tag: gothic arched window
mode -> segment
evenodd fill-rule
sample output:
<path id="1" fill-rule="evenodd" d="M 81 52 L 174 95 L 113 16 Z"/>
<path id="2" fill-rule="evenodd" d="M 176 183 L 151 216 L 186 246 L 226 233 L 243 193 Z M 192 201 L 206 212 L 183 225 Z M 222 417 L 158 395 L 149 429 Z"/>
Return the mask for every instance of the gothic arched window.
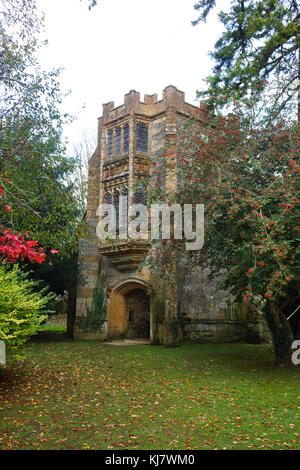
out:
<path id="1" fill-rule="evenodd" d="M 108 133 L 107 153 L 107 159 L 111 159 L 112 158 L 113 146 L 113 130 L 110 130 Z"/>
<path id="2" fill-rule="evenodd" d="M 114 194 L 114 206 L 115 210 L 116 224 L 116 228 L 118 231 L 119 227 L 119 202 L 120 194 L 118 189 L 115 189 Z"/>
<path id="3" fill-rule="evenodd" d="M 119 222 L 120 230 L 125 229 L 127 228 L 128 208 L 128 190 L 126 187 L 122 187 L 120 191 L 120 195 L 122 198 L 120 201 L 120 209 Z"/>
<path id="4" fill-rule="evenodd" d="M 121 129 L 119 126 L 116 130 L 115 141 L 115 155 L 118 156 L 120 155 L 121 151 Z"/>
<path id="5" fill-rule="evenodd" d="M 148 151 L 148 127 L 146 124 L 142 123 L 137 123 L 136 128 L 136 151 L 139 152 L 147 153 Z"/>
<path id="6" fill-rule="evenodd" d="M 129 151 L 129 124 L 126 124 L 123 129 L 123 153 L 128 153 Z"/>
<path id="7" fill-rule="evenodd" d="M 112 196 L 110 192 L 108 191 L 106 191 L 105 195 L 104 202 L 106 205 L 111 206 L 112 202 Z M 110 207 L 106 207 L 108 208 L 105 210 L 104 216 L 108 216 L 108 219 L 110 223 L 112 220 L 112 215 Z M 108 228 L 108 226 L 106 230 L 107 232 Z"/>

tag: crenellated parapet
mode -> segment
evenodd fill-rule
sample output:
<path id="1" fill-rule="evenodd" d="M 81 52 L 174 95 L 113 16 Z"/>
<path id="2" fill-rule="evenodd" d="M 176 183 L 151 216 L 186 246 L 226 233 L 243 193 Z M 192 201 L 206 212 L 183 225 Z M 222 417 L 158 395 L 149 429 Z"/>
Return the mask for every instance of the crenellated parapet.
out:
<path id="1" fill-rule="evenodd" d="M 132 90 L 124 96 L 124 104 L 114 108 L 114 102 L 103 104 L 103 110 L 102 125 L 118 121 L 133 114 L 137 116 L 140 115 L 150 119 L 166 112 L 171 107 L 177 111 L 175 112 L 188 116 L 195 114 L 199 119 L 199 107 L 193 105 L 189 103 L 185 102 L 185 93 L 170 85 L 163 90 L 163 95 L 161 100 L 158 100 L 157 94 L 147 95 L 149 94 L 144 95 L 144 100 L 141 102 L 140 93 L 134 90 Z"/>

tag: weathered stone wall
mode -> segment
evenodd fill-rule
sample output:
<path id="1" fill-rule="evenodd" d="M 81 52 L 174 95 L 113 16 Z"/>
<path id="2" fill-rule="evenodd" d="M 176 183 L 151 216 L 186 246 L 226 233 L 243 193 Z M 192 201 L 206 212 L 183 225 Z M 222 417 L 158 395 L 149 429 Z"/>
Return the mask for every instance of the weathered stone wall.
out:
<path id="1" fill-rule="evenodd" d="M 93 291 L 96 286 L 99 264 L 101 261 L 101 255 L 98 250 L 97 246 L 98 242 L 96 235 L 96 226 L 98 222 L 98 218 L 89 218 L 87 222 L 89 227 L 89 237 L 82 238 L 79 243 L 79 254 L 78 259 L 80 272 L 80 276 L 77 288 L 76 319 L 74 329 L 74 339 L 80 339 L 88 335 L 82 333 L 79 326 L 81 318 L 87 316 L 87 308 L 90 308 L 92 303 Z"/>
<path id="2" fill-rule="evenodd" d="M 184 340 L 204 342 L 236 341 L 245 338 L 246 332 L 246 327 L 242 313 L 229 295 L 223 291 L 216 292 L 216 287 L 217 281 L 212 281 L 208 279 L 209 272 L 207 269 L 195 268 L 179 285 L 179 313 L 183 326 L 184 336 Z"/>
<path id="3" fill-rule="evenodd" d="M 96 285 L 98 266 L 100 258 L 100 254 L 97 248 L 98 241 L 96 235 L 96 228 L 98 221 L 96 214 L 97 208 L 99 204 L 100 186 L 100 151 L 99 146 L 89 161 L 88 174 L 88 187 L 87 208 L 85 216 L 85 220 L 88 230 L 88 237 L 80 239 L 79 246 L 78 260 L 80 271 L 80 279 L 77 288 L 77 298 L 76 317 L 79 318 L 86 315 L 86 309 L 91 303 L 93 291 Z M 78 320 L 75 326 L 75 331 L 77 328 Z"/>
<path id="4" fill-rule="evenodd" d="M 98 267 L 101 257 L 97 247 L 98 241 L 96 235 L 96 228 L 98 221 L 96 213 L 99 204 L 100 192 L 100 173 L 101 149 L 98 145 L 88 164 L 88 185 L 87 208 L 84 219 L 87 225 L 88 235 L 80 240 L 79 245 L 78 261 L 79 265 L 80 273 L 79 281 L 77 287 L 76 316 L 74 330 L 74 338 L 82 337 L 79 326 L 80 318 L 86 316 L 87 312 L 87 307 L 91 307 L 93 291 L 96 286 Z M 101 138 L 101 124 L 102 120 L 99 120 L 99 135 Z"/>
<path id="5" fill-rule="evenodd" d="M 126 294 L 135 289 L 142 289 L 150 295 L 150 335 L 152 343 L 158 344 L 173 345 L 182 339 L 187 341 L 210 342 L 237 341 L 263 332 L 260 321 L 252 324 L 248 330 L 244 320 L 245 316 L 238 308 L 227 294 L 223 292 L 215 293 L 215 283 L 208 280 L 208 274 L 206 270 L 197 269 L 183 281 L 177 282 L 178 260 L 175 253 L 172 274 L 175 283 L 170 283 L 152 275 L 148 269 L 140 269 L 138 265 L 140 257 L 151 248 L 147 243 L 130 245 L 125 241 L 113 247 L 102 241 L 98 242 L 95 231 L 98 220 L 96 213 L 99 203 L 104 201 L 105 192 L 127 187 L 129 195 L 129 202 L 133 202 L 135 181 L 148 175 L 159 155 L 167 154 L 169 170 L 164 173 L 160 183 L 168 193 L 175 193 L 180 183 L 177 178 L 177 162 L 176 153 L 181 130 L 191 116 L 198 120 L 191 126 L 201 126 L 203 116 L 199 108 L 184 102 L 184 94 L 171 86 L 164 89 L 162 100 L 158 100 L 156 95 L 145 95 L 143 103 L 140 99 L 140 94 L 132 89 L 124 98 L 124 104 L 115 109 L 113 101 L 103 105 L 103 116 L 99 119 L 98 146 L 89 163 L 89 183 L 86 219 L 90 232 L 90 236 L 80 241 L 79 262 L 83 278 L 78 288 L 75 337 L 97 337 L 101 339 L 125 336 L 127 329 L 128 315 L 126 304 Z M 84 334 L 79 328 L 80 317 L 85 316 L 87 307 L 91 305 L 93 290 L 96 285 L 99 262 L 105 276 L 108 299 L 107 318 L 103 330 L 94 334 Z M 116 156 L 113 147 L 112 158 L 107 159 L 108 132 L 118 126 L 123 129 L 128 124 L 130 129 L 128 152 L 122 152 L 123 146 L 122 141 L 120 155 Z M 140 122 L 148 123 L 148 153 L 136 152 L 135 126 Z"/>

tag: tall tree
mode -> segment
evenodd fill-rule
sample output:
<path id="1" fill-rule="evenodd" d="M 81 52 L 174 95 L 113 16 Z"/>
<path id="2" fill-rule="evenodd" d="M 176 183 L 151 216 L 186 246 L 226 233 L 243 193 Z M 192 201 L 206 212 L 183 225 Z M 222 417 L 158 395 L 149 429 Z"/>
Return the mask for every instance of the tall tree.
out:
<path id="1" fill-rule="evenodd" d="M 3 178 L 2 183 L 5 190 L 5 204 L 12 207 L 9 220 L 5 217 L 2 221 L 7 227 L 23 232 L 28 231 L 46 250 L 50 248 L 66 252 L 75 246 L 78 238 L 78 222 L 79 210 L 75 195 L 75 190 L 72 176 L 76 166 L 74 159 L 67 158 L 62 137 L 62 130 L 69 117 L 61 113 L 59 107 L 63 98 L 58 79 L 60 71 L 56 70 L 49 72 L 42 71 L 36 58 L 36 52 L 40 46 L 35 39 L 42 23 L 36 13 L 35 2 L 31 0 L 1 0 L 1 11 L 0 42 L 1 48 L 0 65 L 0 167 L 2 176 L 7 176 L 10 181 L 9 185 Z"/>
<path id="2" fill-rule="evenodd" d="M 36 40 L 43 21 L 38 16 L 34 0 L 0 0 L 0 7 L 0 161 L 1 186 L 3 193 L 0 210 L 0 225 L 14 232 L 26 232 L 43 247 L 48 263 L 41 266 L 29 265 L 35 277 L 48 283 L 55 292 L 60 293 L 76 286 L 76 272 L 73 253 L 77 248 L 77 242 L 82 234 L 82 225 L 80 221 L 80 208 L 77 200 L 73 174 L 76 167 L 75 159 L 67 158 L 62 137 L 62 128 L 70 118 L 59 111 L 63 97 L 58 80 L 60 71 L 45 72 L 41 70 L 36 57 L 38 48 L 43 46 Z"/>
<path id="3" fill-rule="evenodd" d="M 206 79 L 209 88 L 199 94 L 205 96 L 212 105 L 222 105 L 233 99 L 239 99 L 246 96 L 250 90 L 258 96 L 260 91 L 264 90 L 268 81 L 276 77 L 276 80 L 281 82 L 282 94 L 282 108 L 298 97 L 298 114 L 300 110 L 299 91 L 300 55 L 299 57 L 300 42 L 299 4 L 298 0 L 233 0 L 229 12 L 220 11 L 219 17 L 226 30 L 217 41 L 214 50 L 211 55 L 215 62 L 212 75 Z M 195 8 L 201 15 L 192 23 L 195 25 L 206 20 L 211 10 L 215 7 L 222 7 L 222 2 L 214 0 L 201 0 L 196 3 Z"/>
<path id="4" fill-rule="evenodd" d="M 265 125 L 255 113 L 255 102 L 253 109 L 237 105 L 228 115 L 213 115 L 208 112 L 204 115 L 205 105 L 200 106 L 201 127 L 195 123 L 184 128 L 178 140 L 177 159 L 177 173 L 180 183 L 175 199 L 182 205 L 200 203 L 205 205 L 205 233 L 203 249 L 198 251 L 185 251 L 185 240 L 167 240 L 153 251 L 149 260 L 150 267 L 165 277 L 171 263 L 171 255 L 175 243 L 181 260 L 182 276 L 186 275 L 196 266 L 209 267 L 212 278 L 219 280 L 219 288 L 228 290 L 238 302 L 246 302 L 249 306 L 249 315 L 255 315 L 257 310 L 263 311 L 273 336 L 274 350 L 279 363 L 291 362 L 291 345 L 293 337 L 300 335 L 300 318 L 298 306 L 300 298 L 299 263 L 299 226 L 297 215 L 299 200 L 299 138 L 297 127 L 283 121 L 266 120 Z M 163 177 L 167 161 L 163 155 L 157 173 Z M 163 190 L 155 185 L 152 195 L 160 200 Z M 172 200 L 174 194 L 166 195 L 167 201 Z"/>

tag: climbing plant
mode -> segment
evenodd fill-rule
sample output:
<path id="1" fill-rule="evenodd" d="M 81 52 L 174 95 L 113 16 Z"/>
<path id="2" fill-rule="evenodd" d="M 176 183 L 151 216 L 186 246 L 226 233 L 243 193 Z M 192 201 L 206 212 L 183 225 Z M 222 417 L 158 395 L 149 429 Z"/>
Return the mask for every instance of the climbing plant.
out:
<path id="1" fill-rule="evenodd" d="M 94 287 L 91 307 L 87 307 L 87 316 L 81 318 L 80 325 L 80 329 L 87 331 L 94 331 L 92 332 L 100 331 L 106 319 L 107 314 L 107 310 L 106 291 L 104 277 L 101 271 L 101 263 L 99 261 L 96 287 Z"/>

